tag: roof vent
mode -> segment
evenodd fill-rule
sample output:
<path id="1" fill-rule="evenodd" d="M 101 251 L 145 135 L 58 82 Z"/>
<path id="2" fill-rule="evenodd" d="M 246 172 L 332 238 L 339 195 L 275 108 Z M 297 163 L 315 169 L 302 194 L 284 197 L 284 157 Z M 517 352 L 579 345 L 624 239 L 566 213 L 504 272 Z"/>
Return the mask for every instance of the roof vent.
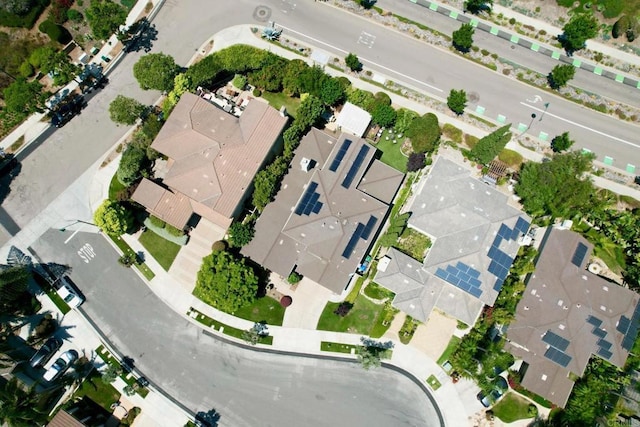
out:
<path id="1" fill-rule="evenodd" d="M 283 117 L 287 117 L 287 113 L 286 108 L 285 106 L 281 106 L 280 110 L 279 111 L 280 116 Z"/>
<path id="2" fill-rule="evenodd" d="M 305 157 L 304 156 L 300 162 L 301 170 L 307 172 L 310 170 L 311 166 L 311 160 Z"/>

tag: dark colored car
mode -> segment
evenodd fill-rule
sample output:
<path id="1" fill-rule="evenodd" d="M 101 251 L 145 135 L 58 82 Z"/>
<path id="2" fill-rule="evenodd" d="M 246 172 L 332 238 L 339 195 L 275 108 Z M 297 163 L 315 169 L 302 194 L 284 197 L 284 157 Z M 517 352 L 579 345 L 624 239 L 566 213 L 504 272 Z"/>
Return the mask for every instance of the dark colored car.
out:
<path id="1" fill-rule="evenodd" d="M 496 380 L 493 385 L 493 389 L 487 394 L 482 391 L 478 393 L 477 397 L 480 402 L 483 406 L 487 408 L 491 406 L 497 402 L 504 394 L 508 389 L 508 383 L 504 377 L 499 376 Z"/>
<path id="2" fill-rule="evenodd" d="M 77 114 L 79 114 L 86 104 L 83 95 L 76 95 L 61 102 L 52 112 L 51 124 L 58 128 L 62 127 Z"/>
<path id="3" fill-rule="evenodd" d="M 45 343 L 33 356 L 30 360 L 29 363 L 31 367 L 36 368 L 42 366 L 48 362 L 55 353 L 59 350 L 63 343 L 60 339 L 53 337 L 48 339 Z"/>

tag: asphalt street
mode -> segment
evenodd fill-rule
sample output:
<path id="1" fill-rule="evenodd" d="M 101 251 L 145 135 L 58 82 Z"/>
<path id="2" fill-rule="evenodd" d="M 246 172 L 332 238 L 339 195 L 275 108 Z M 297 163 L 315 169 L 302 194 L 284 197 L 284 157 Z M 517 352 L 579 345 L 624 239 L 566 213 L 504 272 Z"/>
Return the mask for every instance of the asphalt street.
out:
<path id="1" fill-rule="evenodd" d="M 71 278 L 87 298 L 81 309 L 86 313 L 123 355 L 131 357 L 138 370 L 193 412 L 216 410 L 221 416 L 220 425 L 247 426 L 401 426 L 439 426 L 439 421 L 434 408 L 420 387 L 402 375 L 385 368 L 365 372 L 357 363 L 278 355 L 241 349 L 203 333 L 201 329 L 167 308 L 132 270 L 119 265 L 116 253 L 101 234 L 49 230 L 33 248 L 43 261 L 67 264 L 72 267 Z"/>
<path id="2" fill-rule="evenodd" d="M 465 89 L 470 97 L 470 107 L 483 112 L 484 116 L 495 119 L 502 114 L 506 123 L 526 127 L 528 134 L 548 138 L 568 130 L 577 142 L 575 148 L 589 148 L 602 160 L 606 155 L 612 158 L 615 166 L 624 169 L 627 164 L 640 165 L 640 155 L 637 126 L 614 119 L 505 77 L 478 65 L 461 59 L 450 52 L 436 49 L 413 38 L 352 15 L 321 2 L 282 0 L 265 0 L 257 4 L 252 0 L 222 1 L 191 0 L 182 2 L 168 0 L 153 22 L 158 32 L 151 51 L 171 54 L 179 64 L 186 64 L 202 43 L 218 30 L 241 23 L 267 24 L 271 20 L 286 28 L 285 33 L 340 56 L 355 52 L 366 65 L 395 79 L 409 83 L 435 96 L 445 98 L 451 88 Z M 128 129 L 112 123 L 108 116 L 108 105 L 117 94 L 125 94 L 149 105 L 160 95 L 155 91 L 142 91 L 133 77 L 132 66 L 144 52 L 127 54 L 109 76 L 110 83 L 93 97 L 81 115 L 39 142 L 39 148 L 23 159 L 16 175 L 10 183 L 4 183 L 1 198 L 0 219 L 6 231 L 0 238 L 3 243 L 25 225 L 64 190 L 84 171 L 101 157 Z M 543 117 L 544 103 L 551 103 Z"/>

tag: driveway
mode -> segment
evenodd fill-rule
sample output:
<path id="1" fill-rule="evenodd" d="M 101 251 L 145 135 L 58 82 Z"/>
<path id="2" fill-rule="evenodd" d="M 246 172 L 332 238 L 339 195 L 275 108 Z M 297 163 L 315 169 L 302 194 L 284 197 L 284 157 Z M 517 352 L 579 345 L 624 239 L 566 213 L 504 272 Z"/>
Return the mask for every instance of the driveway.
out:
<path id="1" fill-rule="evenodd" d="M 118 255 L 100 235 L 80 232 L 65 244 L 70 234 L 51 229 L 34 245 L 34 249 L 44 261 L 68 264 L 73 268 L 71 277 L 88 299 L 81 308 L 102 332 L 122 353 L 134 359 L 135 366 L 141 373 L 191 411 L 215 410 L 221 415 L 220 425 L 249 426 L 354 426 L 358 425 L 377 426 L 405 425 L 416 426 L 438 426 L 439 422 L 434 408 L 421 389 L 409 379 L 389 369 L 364 371 L 357 363 L 268 353 L 238 347 L 217 339 L 166 307 L 132 270 L 120 266 L 117 262 Z M 96 256 L 85 263 L 76 251 L 90 244 Z"/>

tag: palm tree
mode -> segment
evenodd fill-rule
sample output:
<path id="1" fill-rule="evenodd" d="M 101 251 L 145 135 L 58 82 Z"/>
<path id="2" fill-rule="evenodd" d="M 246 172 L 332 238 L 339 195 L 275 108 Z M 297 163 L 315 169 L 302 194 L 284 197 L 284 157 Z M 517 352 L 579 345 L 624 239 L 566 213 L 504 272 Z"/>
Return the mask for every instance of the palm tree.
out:
<path id="1" fill-rule="evenodd" d="M 12 427 L 31 427 L 35 425 L 41 425 L 45 423 L 47 419 L 47 414 L 40 411 L 37 407 L 40 398 L 32 388 L 25 392 L 18 384 L 17 379 L 13 378 L 7 382 L 0 389 L 0 420 L 3 424 L 7 424 Z"/>

